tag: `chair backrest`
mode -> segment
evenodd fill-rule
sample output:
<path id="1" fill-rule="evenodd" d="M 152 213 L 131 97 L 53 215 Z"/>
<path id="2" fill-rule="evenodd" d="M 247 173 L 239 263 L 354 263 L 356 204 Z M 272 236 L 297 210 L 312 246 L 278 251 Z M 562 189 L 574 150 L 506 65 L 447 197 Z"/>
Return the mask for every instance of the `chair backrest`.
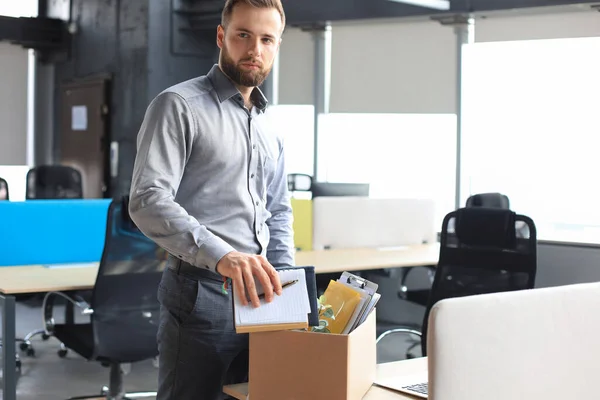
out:
<path id="1" fill-rule="evenodd" d="M 166 261 L 167 253 L 139 231 L 129 216 L 128 209 L 128 197 L 118 200 L 113 200 L 109 208 L 105 244 L 92 297 L 91 306 L 94 311 L 92 318 L 96 358 L 105 358 L 122 362 L 132 362 L 150 358 L 157 354 L 156 337 L 159 319 L 159 304 L 157 298 L 157 290 Z"/>
<path id="2" fill-rule="evenodd" d="M 441 236 L 440 255 L 423 322 L 423 337 L 426 337 L 428 318 L 431 308 L 442 299 L 473 295 L 528 289 L 534 288 L 537 265 L 537 242 L 535 225 L 529 217 L 517 214 L 507 209 L 476 207 L 460 208 L 448 214 L 443 221 Z M 517 237 L 515 224 L 525 224 L 528 228 L 528 237 Z M 426 340 L 422 340 L 423 353 L 426 354 Z M 454 231 L 448 229 L 450 222 L 454 221 Z"/>
<path id="3" fill-rule="evenodd" d="M 32 168 L 27 174 L 26 199 L 60 199 L 83 198 L 82 174 L 76 169 L 68 166 L 58 165 L 43 165 Z"/>
<path id="4" fill-rule="evenodd" d="M 510 209 L 510 202 L 508 197 L 500 193 L 482 193 L 480 194 L 476 194 L 469 197 L 466 202 L 466 207 L 484 207 L 493 208 Z"/>
<path id="5" fill-rule="evenodd" d="M 9 200 L 9 191 L 8 184 L 6 180 L 0 177 L 0 200 Z"/>

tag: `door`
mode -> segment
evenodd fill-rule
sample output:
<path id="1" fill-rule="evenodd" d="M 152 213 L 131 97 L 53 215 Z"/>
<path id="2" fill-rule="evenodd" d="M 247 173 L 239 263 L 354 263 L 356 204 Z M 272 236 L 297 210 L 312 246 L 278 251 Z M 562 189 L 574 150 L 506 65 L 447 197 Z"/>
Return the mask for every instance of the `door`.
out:
<path id="1" fill-rule="evenodd" d="M 82 174 L 84 198 L 102 198 L 110 196 L 109 190 L 108 147 L 109 140 L 108 135 L 109 118 L 108 99 L 108 79 L 94 79 L 61 85 L 60 115 L 61 119 L 59 141 L 59 163 L 73 167 L 79 170 Z"/>

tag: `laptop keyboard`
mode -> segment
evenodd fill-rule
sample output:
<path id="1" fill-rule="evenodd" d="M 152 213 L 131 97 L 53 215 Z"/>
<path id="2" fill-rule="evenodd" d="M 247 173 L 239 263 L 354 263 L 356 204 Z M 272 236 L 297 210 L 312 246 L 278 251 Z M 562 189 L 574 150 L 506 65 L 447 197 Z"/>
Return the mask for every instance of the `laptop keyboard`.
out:
<path id="1" fill-rule="evenodd" d="M 421 383 L 423 384 L 419 384 L 411 385 L 403 387 L 403 389 L 408 390 L 425 395 L 429 394 L 428 393 L 428 383 Z"/>

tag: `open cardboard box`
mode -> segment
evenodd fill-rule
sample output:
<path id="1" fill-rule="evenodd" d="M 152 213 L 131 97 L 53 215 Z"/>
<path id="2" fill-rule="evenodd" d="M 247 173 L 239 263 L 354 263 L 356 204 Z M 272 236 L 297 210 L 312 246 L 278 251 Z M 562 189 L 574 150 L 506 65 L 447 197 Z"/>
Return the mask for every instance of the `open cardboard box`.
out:
<path id="1" fill-rule="evenodd" d="M 337 400 L 362 399 L 374 382 L 376 375 L 376 318 L 374 310 L 365 321 L 350 334 L 331 334 L 302 331 L 283 331 L 250 333 L 249 338 L 249 399 L 254 400 Z"/>

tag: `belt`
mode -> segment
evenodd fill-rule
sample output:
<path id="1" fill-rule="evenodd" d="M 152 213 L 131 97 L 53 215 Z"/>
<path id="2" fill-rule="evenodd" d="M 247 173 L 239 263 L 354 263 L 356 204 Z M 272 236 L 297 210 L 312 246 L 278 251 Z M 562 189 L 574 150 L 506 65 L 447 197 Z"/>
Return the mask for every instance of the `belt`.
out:
<path id="1" fill-rule="evenodd" d="M 167 267 L 174 271 L 174 272 L 178 274 L 182 274 L 195 279 L 209 279 L 219 281 L 223 280 L 222 276 L 209 270 L 194 266 L 169 254 L 168 259 Z"/>

